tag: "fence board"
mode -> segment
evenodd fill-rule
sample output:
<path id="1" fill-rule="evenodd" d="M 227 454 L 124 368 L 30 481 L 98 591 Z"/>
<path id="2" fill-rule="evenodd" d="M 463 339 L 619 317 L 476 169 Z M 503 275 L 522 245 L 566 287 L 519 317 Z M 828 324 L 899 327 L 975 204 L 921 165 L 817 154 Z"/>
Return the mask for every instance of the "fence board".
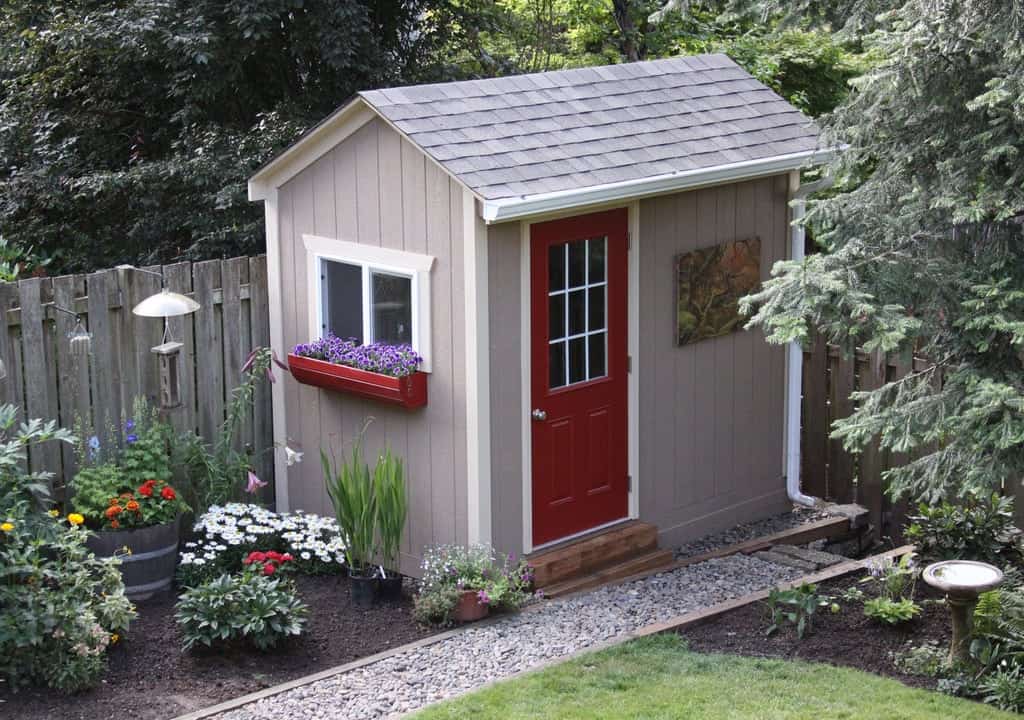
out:
<path id="1" fill-rule="evenodd" d="M 0 285 L 0 350 L 8 375 L 0 381 L 0 401 L 17 406 L 20 420 L 28 418 L 57 419 L 63 427 L 73 427 L 77 416 L 98 434 L 103 444 L 121 436 L 110 432 L 130 410 L 135 395 L 159 401 L 159 365 L 151 350 L 164 336 L 161 319 L 135 317 L 131 311 L 138 302 L 161 288 L 160 278 L 126 269 L 50 278 L 30 278 Z M 198 263 L 179 263 L 154 270 L 163 273 L 168 289 L 194 296 L 202 307 L 196 314 L 168 320 L 171 338 L 185 343 L 179 366 L 183 406 L 165 411 L 165 417 L 179 430 L 199 431 L 210 441 L 223 421 L 224 399 L 240 381 L 240 365 L 253 346 L 270 344 L 265 257 L 256 257 Z M 256 410 L 241 430 L 238 443 L 252 446 L 261 459 L 261 477 L 273 480 L 273 461 L 264 450 L 273 444 L 270 391 L 262 386 L 256 398 Z M 55 471 L 57 490 L 77 471 L 73 448 L 47 443 L 32 449 L 25 467 Z M 79 314 L 92 337 L 89 357 L 74 357 L 68 337 L 76 318 L 53 309 L 55 304 Z"/>
<path id="2" fill-rule="evenodd" d="M 816 334 L 811 344 L 811 351 L 809 355 L 805 354 L 805 363 L 803 389 L 804 419 L 803 428 L 803 487 L 808 494 L 824 497 L 827 493 L 827 461 L 828 427 L 827 385 L 819 380 L 826 378 L 827 368 L 827 359 L 826 346 L 823 338 Z"/>
<path id="3" fill-rule="evenodd" d="M 854 389 L 855 376 L 854 359 L 852 355 L 841 351 L 837 348 L 829 348 L 830 381 L 829 386 L 829 420 L 830 428 L 834 421 L 849 416 L 854 409 L 850 396 Z M 830 439 L 828 465 L 829 488 L 828 497 L 833 498 L 853 498 L 856 487 L 856 465 L 853 455 L 844 450 L 842 441 L 838 439 Z"/>

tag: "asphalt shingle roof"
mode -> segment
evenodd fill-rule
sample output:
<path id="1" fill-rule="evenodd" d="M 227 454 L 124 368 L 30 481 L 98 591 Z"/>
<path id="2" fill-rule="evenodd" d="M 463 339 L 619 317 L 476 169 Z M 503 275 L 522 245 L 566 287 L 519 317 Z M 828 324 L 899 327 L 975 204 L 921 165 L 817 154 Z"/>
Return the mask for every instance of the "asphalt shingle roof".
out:
<path id="1" fill-rule="evenodd" d="M 360 93 L 363 99 L 474 192 L 489 200 L 571 190 L 817 149 L 818 131 L 808 118 L 725 56 L 716 54 L 449 83 L 393 88 Z"/>

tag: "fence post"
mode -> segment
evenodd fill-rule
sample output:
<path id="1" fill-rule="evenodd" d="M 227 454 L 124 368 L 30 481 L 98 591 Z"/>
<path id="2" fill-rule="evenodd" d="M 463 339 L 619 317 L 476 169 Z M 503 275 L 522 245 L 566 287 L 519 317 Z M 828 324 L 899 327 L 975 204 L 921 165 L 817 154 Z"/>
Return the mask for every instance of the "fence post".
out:
<path id="1" fill-rule="evenodd" d="M 802 472 L 802 491 L 808 495 L 824 497 L 828 489 L 827 455 L 828 435 L 828 412 L 826 387 L 827 379 L 827 352 L 824 338 L 815 332 L 810 345 L 811 351 L 804 354 L 803 388 L 803 404 L 802 425 L 803 429 Z"/>
<path id="2" fill-rule="evenodd" d="M 884 489 L 881 475 L 883 471 L 883 457 L 876 437 L 864 447 L 859 456 L 859 484 L 858 501 L 868 509 L 870 522 L 877 537 L 881 537 L 884 531 L 882 524 L 884 505 Z M 870 391 L 881 387 L 885 381 L 885 354 L 877 351 L 867 354 L 860 354 L 859 391 Z"/>

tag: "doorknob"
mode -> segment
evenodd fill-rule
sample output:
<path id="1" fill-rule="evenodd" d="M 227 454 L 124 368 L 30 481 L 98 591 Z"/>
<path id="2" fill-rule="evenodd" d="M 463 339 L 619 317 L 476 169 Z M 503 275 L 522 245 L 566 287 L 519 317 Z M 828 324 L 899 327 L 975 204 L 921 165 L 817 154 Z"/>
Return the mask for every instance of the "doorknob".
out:
<path id="1" fill-rule="evenodd" d="M 533 419 L 539 421 L 543 421 L 547 419 L 547 413 L 540 409 L 534 409 L 531 414 Z"/>

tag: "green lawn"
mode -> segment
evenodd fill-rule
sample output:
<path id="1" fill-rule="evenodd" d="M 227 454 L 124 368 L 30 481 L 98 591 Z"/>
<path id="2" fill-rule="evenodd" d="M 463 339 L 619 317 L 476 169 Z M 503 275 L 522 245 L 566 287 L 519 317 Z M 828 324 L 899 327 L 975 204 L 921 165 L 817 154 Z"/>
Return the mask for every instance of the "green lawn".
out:
<path id="1" fill-rule="evenodd" d="M 842 720 L 913 720 L 932 718 L 967 720 L 991 720 L 1017 717 L 987 706 L 905 686 L 896 681 L 848 669 L 834 668 L 826 665 L 690 653 L 676 636 L 660 636 L 633 642 L 526 675 L 429 708 L 416 715 L 416 720 L 465 719 L 519 720 L 528 718 L 646 720 L 691 718 L 703 720 Z"/>

